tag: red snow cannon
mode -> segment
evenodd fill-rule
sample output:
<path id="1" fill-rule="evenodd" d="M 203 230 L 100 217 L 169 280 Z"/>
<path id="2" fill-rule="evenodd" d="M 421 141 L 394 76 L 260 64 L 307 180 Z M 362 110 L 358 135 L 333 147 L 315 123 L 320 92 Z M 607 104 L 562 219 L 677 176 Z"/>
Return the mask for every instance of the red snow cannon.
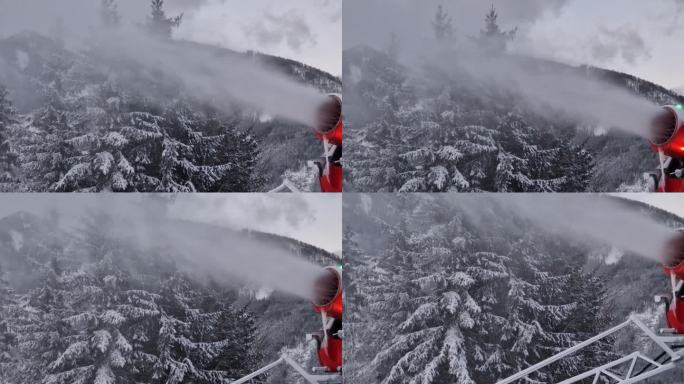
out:
<path id="1" fill-rule="evenodd" d="M 656 115 L 651 122 L 650 135 L 651 146 L 654 151 L 663 153 L 665 156 L 681 158 L 684 157 L 684 129 L 681 128 L 684 126 L 684 108 L 680 105 L 673 106 L 668 105 L 662 107 L 661 112 Z"/>
<path id="2" fill-rule="evenodd" d="M 674 330 L 679 334 L 684 334 L 684 229 L 679 229 L 679 233 L 666 244 L 664 251 L 663 267 L 665 272 L 671 277 L 672 297 L 666 301 L 666 318 L 668 327 Z"/>
<path id="3" fill-rule="evenodd" d="M 653 118 L 650 128 L 650 140 L 652 149 L 659 154 L 660 166 L 660 174 L 653 175 L 657 192 L 684 192 L 684 105 L 673 105 L 663 106 L 660 112 Z"/>
<path id="4" fill-rule="evenodd" d="M 679 233 L 668 242 L 665 247 L 663 265 L 666 273 L 674 275 L 680 280 L 684 280 L 684 228 L 679 228 Z"/>
<path id="5" fill-rule="evenodd" d="M 316 133 L 317 138 L 322 141 L 326 140 L 331 143 L 337 145 L 342 145 L 342 133 L 343 129 L 342 118 L 342 99 L 340 95 L 330 94 L 327 102 L 320 106 L 317 116 Z"/>
<path id="6" fill-rule="evenodd" d="M 316 281 L 314 285 L 314 298 L 312 301 L 315 311 L 321 314 L 323 322 L 323 329 L 321 334 L 315 335 L 315 339 L 317 343 L 318 355 L 319 361 L 322 367 L 328 372 L 335 373 L 340 372 L 342 365 L 342 322 L 343 310 L 342 287 L 342 278 L 341 269 L 334 267 L 327 267 L 324 272 Z"/>
<path id="7" fill-rule="evenodd" d="M 322 192 L 342 192 L 343 176 L 343 169 L 341 164 L 342 152 L 343 129 L 342 116 L 342 99 L 340 95 L 332 94 L 328 96 L 328 101 L 319 107 L 317 114 L 317 121 L 315 129 L 315 134 L 316 138 L 323 142 L 324 148 L 323 159 L 315 162 L 318 165 L 320 186 Z"/>

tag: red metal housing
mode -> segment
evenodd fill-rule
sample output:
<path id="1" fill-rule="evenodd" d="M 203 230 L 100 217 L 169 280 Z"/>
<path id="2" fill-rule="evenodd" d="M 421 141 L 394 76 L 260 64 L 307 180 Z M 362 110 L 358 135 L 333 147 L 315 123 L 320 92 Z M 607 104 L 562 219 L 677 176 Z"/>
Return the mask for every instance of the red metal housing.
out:
<path id="1" fill-rule="evenodd" d="M 340 95 L 331 94 L 328 101 L 319 108 L 317 116 L 317 122 L 315 130 L 315 136 L 324 143 L 324 150 L 323 159 L 317 162 L 319 166 L 319 184 L 322 192 L 335 193 L 340 193 L 343 189 L 343 168 L 341 163 L 342 153 L 343 129 L 342 106 L 342 99 Z"/>
<path id="2" fill-rule="evenodd" d="M 664 181 L 659 179 L 659 183 L 657 187 L 656 192 L 670 193 L 679 193 L 684 192 L 684 179 L 680 179 L 666 174 Z"/>
<path id="3" fill-rule="evenodd" d="M 343 138 L 342 109 L 342 99 L 339 95 L 331 94 L 328 101 L 319 108 L 317 120 L 318 120 L 315 135 L 320 140 L 327 140 L 329 143 L 341 146 Z"/>
<path id="4" fill-rule="evenodd" d="M 684 157 L 684 129 L 681 128 L 684 126 L 684 110 L 674 106 L 664 106 L 659 114 L 652 120 L 650 136 L 651 146 L 654 151 L 661 152 L 665 155 L 671 157 Z"/>
<path id="5" fill-rule="evenodd" d="M 319 183 L 321 192 L 332 193 L 341 193 L 343 190 L 343 169 L 341 165 L 335 164 L 330 164 L 328 175 L 321 175 L 319 179 Z"/>
<path id="6" fill-rule="evenodd" d="M 340 372 L 342 365 L 342 340 L 340 336 L 342 329 L 343 306 L 342 283 L 342 275 L 340 269 L 335 267 L 327 267 L 324 274 L 317 279 L 314 285 L 314 297 L 312 301 L 315 311 L 322 314 L 325 323 L 323 331 L 324 335 L 319 341 L 318 350 L 318 356 L 321 366 L 325 367 L 328 372 Z"/>
<path id="7" fill-rule="evenodd" d="M 325 268 L 325 273 L 315 282 L 314 291 L 314 298 L 313 302 L 314 308 L 317 313 L 325 312 L 328 317 L 332 317 L 338 319 L 342 319 L 343 310 L 342 287 L 342 275 L 338 268 L 330 266 Z"/>
<path id="8" fill-rule="evenodd" d="M 671 239 L 665 246 L 664 251 L 663 263 L 664 271 L 669 275 L 671 274 L 676 276 L 679 280 L 684 280 L 684 228 L 678 228 L 679 234 Z"/>
<path id="9" fill-rule="evenodd" d="M 337 337 L 330 337 L 327 341 L 327 346 L 319 348 L 318 353 L 319 363 L 326 368 L 328 372 L 338 372 L 341 370 L 343 359 L 342 352 L 343 354 L 342 340 Z"/>
<path id="10" fill-rule="evenodd" d="M 664 250 L 663 267 L 665 272 L 671 277 L 672 291 L 672 297 L 667 306 L 666 311 L 666 320 L 669 328 L 673 329 L 680 334 L 684 334 L 684 293 L 682 288 L 678 289 L 679 284 L 684 278 L 684 229 L 679 228 L 679 235 L 674 237 L 666 245 Z"/>

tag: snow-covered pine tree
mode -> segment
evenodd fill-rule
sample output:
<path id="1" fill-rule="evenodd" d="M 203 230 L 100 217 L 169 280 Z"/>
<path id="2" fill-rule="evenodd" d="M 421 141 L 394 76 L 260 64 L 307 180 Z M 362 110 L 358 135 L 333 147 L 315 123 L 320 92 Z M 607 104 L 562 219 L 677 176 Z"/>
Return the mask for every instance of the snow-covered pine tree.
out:
<path id="1" fill-rule="evenodd" d="M 14 349 L 16 348 L 16 340 L 17 336 L 12 324 L 13 318 L 13 313 L 16 309 L 16 299 L 14 293 L 5 278 L 2 266 L 0 264 L 0 382 L 12 383 L 12 378 L 16 373 L 13 368 L 18 363 Z"/>
<path id="2" fill-rule="evenodd" d="M 202 365 L 206 369 L 211 369 L 222 372 L 225 378 L 238 378 L 250 373 L 259 368 L 262 361 L 262 355 L 258 348 L 257 336 L 258 332 L 255 317 L 244 309 L 240 309 L 211 299 L 212 304 L 209 308 L 204 303 L 203 310 L 213 319 L 212 323 L 198 322 L 201 330 L 196 331 L 199 342 L 214 344 L 214 350 L 207 354 L 207 361 Z"/>
<path id="3" fill-rule="evenodd" d="M 43 325 L 49 327 L 55 324 L 59 326 L 59 332 L 53 336 L 55 343 L 50 357 L 46 359 L 47 365 L 42 382 L 51 384 L 72 383 L 123 383 L 134 382 L 136 377 L 146 374 L 139 369 L 148 365 L 150 357 L 144 350 L 145 342 L 154 326 L 154 319 L 160 314 L 155 305 L 156 296 L 132 286 L 130 273 L 120 267 L 134 261 L 129 256 L 132 252 L 110 237 L 107 216 L 97 215 L 88 218 L 78 252 L 83 253 L 68 255 L 72 259 L 81 260 L 86 263 L 61 270 L 58 277 L 63 293 L 57 318 Z"/>
<path id="4" fill-rule="evenodd" d="M 355 232 L 347 226 L 344 231 L 343 237 L 345 268 L 344 274 L 345 300 L 344 329 L 345 337 L 344 352 L 344 378 L 350 382 L 363 382 L 369 378 L 363 376 L 366 362 L 372 360 L 377 351 L 367 347 L 371 340 L 377 341 L 376 320 L 376 312 L 369 310 L 369 302 L 376 300 L 366 300 L 373 297 L 365 293 L 386 281 L 381 270 L 375 266 L 374 259 L 363 254 L 358 244 L 355 240 Z"/>
<path id="5" fill-rule="evenodd" d="M 466 201 L 441 196 L 397 196 L 383 205 L 383 219 L 368 217 L 363 226 L 364 232 L 380 233 L 384 240 L 364 238 L 364 246 L 352 254 L 373 266 L 369 279 L 357 279 L 354 289 L 346 292 L 349 303 L 364 301 L 363 318 L 371 319 L 362 324 L 366 329 L 350 333 L 348 343 L 356 348 L 358 370 L 350 373 L 363 381 L 398 383 L 494 382 L 575 344 L 603 328 L 609 319 L 600 316 L 592 317 L 606 306 L 599 281 L 579 271 L 587 258 L 583 248 L 526 229 L 530 224 L 515 218 L 502 218 L 503 207 L 474 208 Z M 540 382 L 555 382 L 606 362 L 611 346 L 609 342 L 583 355 L 570 358 L 533 378 Z M 362 257 L 369 242 L 381 244 L 384 251 Z M 386 211 L 403 211 L 404 219 L 400 220 Z M 353 269 L 347 273 L 364 273 L 363 269 Z M 368 227 L 368 222 L 375 223 L 372 232 Z"/>
<path id="6" fill-rule="evenodd" d="M 593 160 L 587 151 L 557 133 L 555 127 L 539 127 L 539 117 L 532 114 L 520 112 L 510 97 L 503 103 L 498 102 L 502 96 L 491 90 L 479 94 L 476 101 L 471 95 L 473 91 L 461 82 L 453 80 L 437 68 L 430 67 L 427 85 L 419 90 L 405 85 L 407 70 L 380 52 L 359 52 L 355 54 L 372 58 L 353 65 L 356 80 L 351 91 L 364 101 L 359 117 L 348 123 L 348 129 L 355 133 L 349 136 L 348 151 L 354 154 L 348 162 L 349 179 L 359 190 L 372 191 L 434 192 L 453 191 L 509 191 L 514 192 L 569 191 L 585 190 L 592 176 Z"/>
<path id="7" fill-rule="evenodd" d="M 66 347 L 63 337 L 65 334 L 62 319 L 69 315 L 67 303 L 68 288 L 62 279 L 62 269 L 60 257 L 56 256 L 50 261 L 49 266 L 45 268 L 41 286 L 30 291 L 22 300 L 16 312 L 12 318 L 13 327 L 16 331 L 17 337 L 17 348 L 20 354 L 21 363 L 15 366 L 16 375 L 15 380 L 21 384 L 29 384 L 42 383 L 49 373 L 50 369 L 50 363 L 57 359 L 60 350 Z"/>
<path id="8" fill-rule="evenodd" d="M 71 120 L 71 116 L 62 99 L 57 89 L 49 89 L 47 93 L 48 101 L 45 107 L 41 108 L 32 118 L 32 126 L 37 129 L 23 132 L 18 141 L 19 162 L 24 175 L 29 182 L 29 189 L 37 191 L 62 191 L 68 189 L 79 189 L 79 182 L 88 170 L 84 165 L 76 166 L 83 163 L 83 155 L 69 141 L 82 134 Z"/>
<path id="9" fill-rule="evenodd" d="M 563 263 L 563 255 L 551 254 L 539 244 L 543 242 L 542 238 L 527 235 L 511 245 L 509 251 L 511 277 L 505 295 L 500 301 L 505 304 L 505 321 L 498 327 L 488 328 L 495 330 L 495 337 L 500 339 L 499 352 L 502 357 L 503 367 L 498 367 L 496 362 L 484 365 L 486 368 L 495 370 L 493 377 L 505 377 L 573 345 L 580 336 L 568 331 L 563 327 L 577 303 L 565 300 L 562 293 L 567 281 L 567 274 L 552 270 L 553 263 Z M 570 359 L 562 361 L 567 370 L 572 371 L 578 361 Z M 543 381 L 550 381 L 550 373 L 544 371 L 532 379 Z"/>
<path id="10" fill-rule="evenodd" d="M 17 187 L 15 185 L 17 176 L 17 155 L 13 150 L 9 141 L 9 126 L 16 123 L 16 113 L 10 100 L 8 91 L 4 87 L 0 86 L 0 192 L 13 190 Z"/>
<path id="11" fill-rule="evenodd" d="M 180 103 L 167 109 L 164 116 L 162 130 L 164 137 L 162 143 L 162 151 L 160 163 L 160 184 L 157 188 L 158 191 L 199 191 L 213 192 L 226 191 L 241 192 L 253 190 L 259 187 L 259 180 L 253 176 L 258 156 L 257 143 L 249 133 L 239 131 L 233 126 L 228 125 L 214 118 L 205 118 L 196 114 Z"/>
<path id="12" fill-rule="evenodd" d="M 474 383 L 467 367 L 467 352 L 462 330 L 474 327 L 474 319 L 481 310 L 466 290 L 473 280 L 465 274 L 452 268 L 458 261 L 454 251 L 463 245 L 460 241 L 449 241 L 451 230 L 442 223 L 432 225 L 426 232 L 424 227 L 418 231 L 419 222 L 400 224 L 395 230 L 387 256 L 382 259 L 390 264 L 383 267 L 393 273 L 387 285 L 395 297 L 389 299 L 382 310 L 388 312 L 390 330 L 384 335 L 392 341 L 374 358 L 372 365 L 377 372 L 382 374 L 378 377 L 382 383 L 441 383 L 453 380 L 464 383 Z M 417 204 L 416 213 L 429 206 L 428 202 Z M 425 214 L 428 218 L 444 213 L 431 210 Z M 395 273 L 397 267 L 403 267 L 399 277 Z M 378 310 L 371 307 L 371 311 Z"/>
<path id="13" fill-rule="evenodd" d="M 608 329 L 614 321 L 611 311 L 606 310 L 607 296 L 604 282 L 601 278 L 590 273 L 583 272 L 581 266 L 573 265 L 566 280 L 566 284 L 562 290 L 562 296 L 569 303 L 574 303 L 573 310 L 563 323 L 561 331 L 573 334 L 575 340 L 586 340 Z M 606 338 L 585 349 L 576 359 L 570 360 L 571 365 L 560 365 L 552 372 L 554 381 L 560 381 L 581 372 L 590 370 L 614 360 L 618 357 L 613 351 L 614 338 Z"/>
<path id="14" fill-rule="evenodd" d="M 498 14 L 493 5 L 492 5 L 489 11 L 485 16 L 485 28 L 480 32 L 480 36 L 477 40 L 483 49 L 491 53 L 499 53 L 505 51 L 508 42 L 515 38 L 517 31 L 517 27 L 508 31 L 502 31 L 498 24 Z"/>
<path id="15" fill-rule="evenodd" d="M 258 362 L 259 358 L 254 349 L 255 333 L 254 319 L 247 312 L 234 310 L 226 306 L 214 304 L 211 312 L 202 311 L 198 304 L 202 302 L 199 292 L 193 289 L 189 281 L 180 274 L 176 274 L 163 284 L 161 295 L 161 305 L 162 311 L 159 321 L 159 331 L 157 341 L 158 360 L 153 368 L 152 383 L 172 383 L 177 384 L 189 382 L 220 384 L 227 378 L 237 378 L 253 369 Z"/>
<path id="16" fill-rule="evenodd" d="M 543 134 L 541 130 L 532 127 L 520 116 L 510 114 L 500 124 L 498 128 L 500 135 L 500 149 L 497 155 L 497 166 L 494 182 L 496 190 L 502 192 L 547 192 L 562 191 L 568 182 L 565 176 L 554 178 L 558 165 L 560 156 L 564 152 L 561 141 L 548 134 Z M 571 177 L 582 177 L 582 175 L 576 175 Z"/>

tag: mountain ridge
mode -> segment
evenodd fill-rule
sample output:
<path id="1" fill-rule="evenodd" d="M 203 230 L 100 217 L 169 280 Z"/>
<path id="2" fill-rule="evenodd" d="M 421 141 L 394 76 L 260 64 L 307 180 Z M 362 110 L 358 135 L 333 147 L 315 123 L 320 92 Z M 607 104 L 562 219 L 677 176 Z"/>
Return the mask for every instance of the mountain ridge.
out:
<path id="1" fill-rule="evenodd" d="M 543 116 L 526 106 L 516 94 L 480 84 L 478 78 L 470 81 L 480 87 L 476 91 L 468 84 L 454 80 L 436 70 L 424 72 L 407 68 L 387 53 L 368 46 L 358 46 L 345 50 L 343 68 L 346 116 L 349 133 L 347 147 L 349 162 L 346 184 L 358 192 L 395 191 L 442 192 L 446 191 L 551 192 L 607 192 L 640 188 L 643 173 L 656 170 L 657 161 L 645 139 L 603 126 L 606 132 L 597 132 L 598 127 L 560 115 L 555 118 Z M 521 57 L 526 63 L 555 71 L 567 71 L 583 78 L 597 77 L 608 83 L 648 99 L 658 105 L 684 102 L 684 96 L 678 95 L 661 86 L 625 73 L 588 66 L 573 66 L 549 60 Z"/>

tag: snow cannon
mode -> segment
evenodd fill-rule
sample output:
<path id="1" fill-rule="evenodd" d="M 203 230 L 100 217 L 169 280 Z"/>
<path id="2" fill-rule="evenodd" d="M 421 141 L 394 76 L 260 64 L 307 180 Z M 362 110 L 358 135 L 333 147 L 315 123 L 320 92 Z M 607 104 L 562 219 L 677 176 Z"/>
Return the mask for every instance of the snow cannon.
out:
<path id="1" fill-rule="evenodd" d="M 651 122 L 650 131 L 650 138 L 651 146 L 654 151 L 663 153 L 665 156 L 674 157 L 684 157 L 684 129 L 681 128 L 684 126 L 684 107 L 681 105 L 668 105 L 662 107 L 661 111 L 655 116 Z"/>
<path id="2" fill-rule="evenodd" d="M 671 296 L 667 297 L 656 297 L 658 303 L 663 298 L 666 304 L 666 318 L 668 326 L 671 330 L 678 334 L 684 334 L 684 228 L 680 228 L 677 235 L 672 238 L 664 247 L 663 262 L 663 270 L 670 276 L 671 284 Z"/>
<path id="3" fill-rule="evenodd" d="M 315 311 L 321 315 L 323 326 L 322 332 L 310 336 L 315 340 L 317 344 L 318 356 L 321 367 L 327 372 L 334 373 L 340 372 L 342 367 L 342 322 L 343 310 L 342 287 L 342 278 L 341 269 L 336 267 L 326 267 L 324 272 L 315 282 L 312 302 Z"/>
<path id="4" fill-rule="evenodd" d="M 314 285 L 314 298 L 312 302 L 317 313 L 325 313 L 330 317 L 338 319 L 342 319 L 342 278 L 341 273 L 337 267 L 326 267 L 324 273 L 316 281 Z"/>
<path id="5" fill-rule="evenodd" d="M 664 251 L 663 265 L 666 273 L 674 275 L 679 279 L 684 280 L 684 228 L 680 228 L 676 236 L 673 237 L 666 245 Z"/>
<path id="6" fill-rule="evenodd" d="M 327 101 L 319 107 L 317 114 L 316 131 L 316 137 L 320 140 L 325 140 L 336 145 L 342 145 L 342 99 L 340 95 L 334 94 L 330 94 Z"/>
<path id="7" fill-rule="evenodd" d="M 327 101 L 319 107 L 316 118 L 315 131 L 316 138 L 323 142 L 324 151 L 322 159 L 312 162 L 318 167 L 319 173 L 319 183 L 322 192 L 342 192 L 343 176 L 343 169 L 341 164 L 342 152 L 343 129 L 342 116 L 342 99 L 341 95 L 335 94 L 330 94 Z"/>
<path id="8" fill-rule="evenodd" d="M 660 166 L 660 170 L 659 174 L 653 174 L 655 191 L 660 192 L 684 192 L 684 106 L 679 104 L 663 106 L 658 114 L 652 119 L 650 127 L 649 138 L 652 150 L 659 154 Z"/>

